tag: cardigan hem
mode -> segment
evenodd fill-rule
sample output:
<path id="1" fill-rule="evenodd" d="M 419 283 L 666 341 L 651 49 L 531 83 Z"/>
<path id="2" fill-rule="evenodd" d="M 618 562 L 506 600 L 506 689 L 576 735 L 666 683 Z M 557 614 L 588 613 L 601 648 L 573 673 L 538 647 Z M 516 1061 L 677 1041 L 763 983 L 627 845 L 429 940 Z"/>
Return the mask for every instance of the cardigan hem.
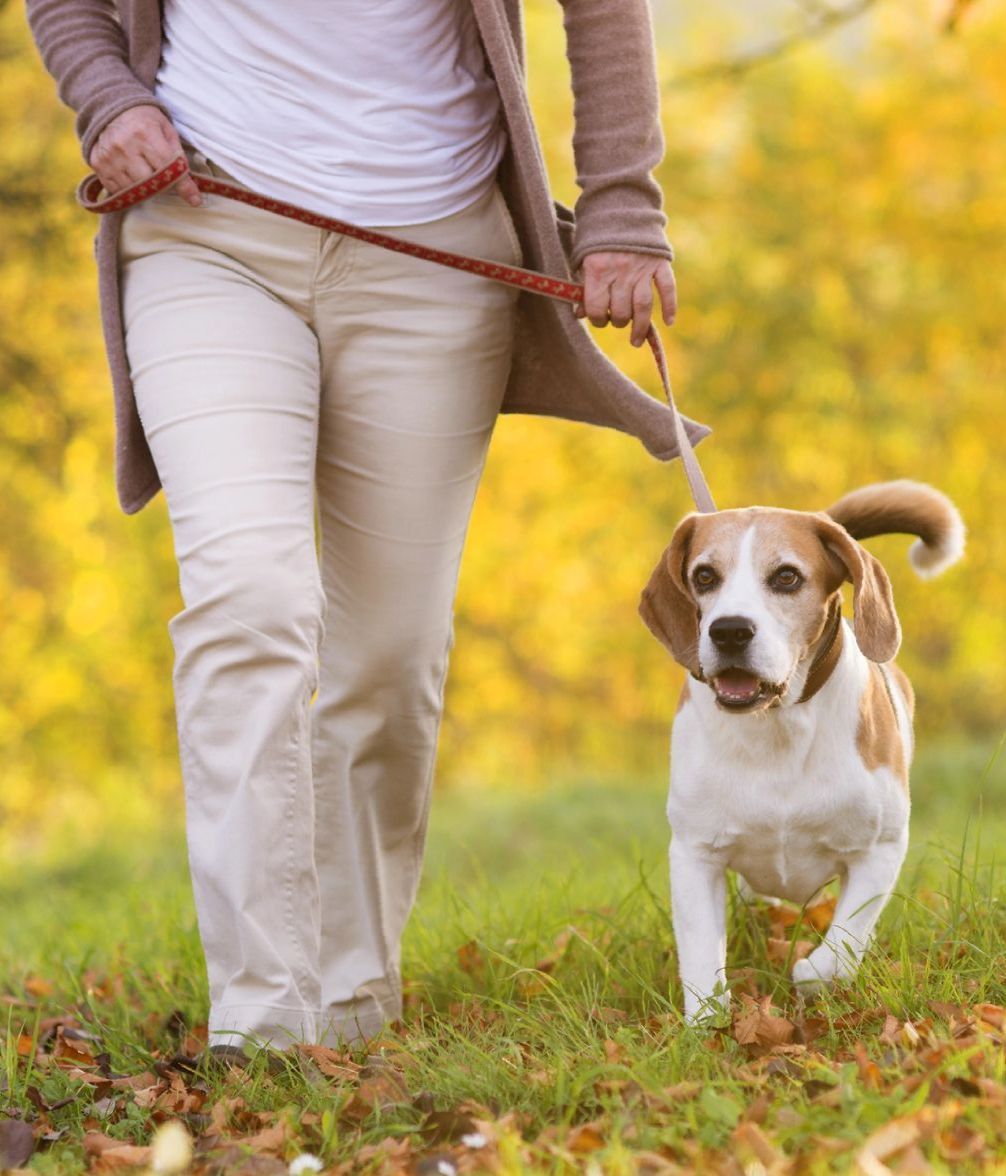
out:
<path id="1" fill-rule="evenodd" d="M 128 498 L 120 496 L 119 501 L 123 513 L 127 515 L 133 515 L 137 513 L 153 499 L 161 488 L 162 484 L 158 476 L 141 490 Z"/>

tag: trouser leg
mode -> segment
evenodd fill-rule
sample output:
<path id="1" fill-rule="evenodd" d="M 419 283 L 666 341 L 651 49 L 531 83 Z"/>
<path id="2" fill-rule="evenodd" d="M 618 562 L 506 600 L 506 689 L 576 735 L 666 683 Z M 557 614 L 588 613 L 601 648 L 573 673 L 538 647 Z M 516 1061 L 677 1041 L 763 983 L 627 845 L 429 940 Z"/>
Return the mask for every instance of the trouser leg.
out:
<path id="1" fill-rule="evenodd" d="M 321 893 L 322 1040 L 368 1036 L 401 1013 L 400 940 L 418 885 L 449 652 L 453 637 L 453 602 L 468 519 L 510 366 L 515 294 L 497 284 L 355 242 L 319 274 L 317 328 L 322 350 L 322 397 L 317 476 L 323 581 L 328 605 L 312 731 L 316 810 L 315 852 Z M 436 223 L 392 229 L 403 237 L 496 260 L 518 262 L 519 248 L 501 196 L 495 189 L 466 210 Z"/>
<path id="2" fill-rule="evenodd" d="M 314 1040 L 320 1003 L 318 882 L 313 859 L 314 816 L 309 728 L 324 610 L 314 536 L 314 483 L 320 363 L 316 336 L 293 304 L 283 300 L 283 281 L 299 277 L 295 262 L 301 250 L 313 267 L 318 235 L 300 225 L 301 236 L 265 238 L 263 214 L 254 222 L 232 201 L 193 210 L 167 197 L 130 211 L 123 225 L 121 258 L 127 346 L 140 416 L 163 484 L 171 521 L 184 607 L 168 623 L 175 651 L 174 684 L 192 882 L 210 989 L 210 1043 L 240 1043 L 246 1035 L 283 1045 L 293 1038 Z M 277 266 L 277 282 L 267 286 L 267 269 Z"/>

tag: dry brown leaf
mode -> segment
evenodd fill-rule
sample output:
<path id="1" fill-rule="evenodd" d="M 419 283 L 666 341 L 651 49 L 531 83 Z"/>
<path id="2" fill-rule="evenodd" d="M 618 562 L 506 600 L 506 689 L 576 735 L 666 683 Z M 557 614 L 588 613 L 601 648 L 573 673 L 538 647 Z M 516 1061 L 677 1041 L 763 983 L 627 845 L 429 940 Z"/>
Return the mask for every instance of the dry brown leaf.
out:
<path id="1" fill-rule="evenodd" d="M 913 1144 L 902 1152 L 898 1158 L 896 1171 L 898 1176 L 930 1176 L 934 1171 L 917 1144 Z"/>
<path id="2" fill-rule="evenodd" d="M 817 931 L 822 934 L 828 930 L 833 919 L 837 900 L 836 896 L 829 896 L 820 902 L 806 908 L 804 915 L 804 920 Z"/>
<path id="3" fill-rule="evenodd" d="M 377 1164 L 376 1171 L 383 1176 L 388 1176 L 392 1173 L 403 1173 L 407 1172 L 412 1153 L 411 1141 L 407 1138 L 395 1139 L 388 1137 L 373 1145 L 367 1145 L 358 1149 L 355 1158 L 355 1166 L 371 1169 L 367 1166 Z"/>
<path id="4" fill-rule="evenodd" d="M 873 1060 L 869 1058 L 863 1043 L 860 1041 L 856 1043 L 855 1052 L 857 1067 L 860 1079 L 864 1085 L 872 1089 L 879 1090 L 882 1085 L 882 1076 L 879 1068 Z"/>
<path id="5" fill-rule="evenodd" d="M 656 1151 L 633 1151 L 632 1159 L 636 1166 L 637 1176 L 675 1176 L 683 1171 L 678 1165 Z"/>
<path id="6" fill-rule="evenodd" d="M 621 1064 L 627 1062 L 627 1056 L 624 1049 L 619 1043 L 612 1039 L 608 1038 L 602 1042 L 602 1047 L 608 1062 L 614 1064 Z"/>
<path id="7" fill-rule="evenodd" d="M 935 1115 L 933 1108 L 924 1107 L 912 1115 L 895 1118 L 873 1132 L 864 1143 L 856 1157 L 856 1163 L 861 1164 L 866 1156 L 878 1161 L 884 1161 L 916 1143 L 931 1131 Z"/>
<path id="8" fill-rule="evenodd" d="M 91 1166 L 90 1171 L 97 1174 L 148 1165 L 152 1157 L 152 1148 L 148 1146 L 124 1145 L 120 1142 L 120 1146 L 100 1152 Z"/>
<path id="9" fill-rule="evenodd" d="M 786 1018 L 773 1014 L 771 997 L 765 996 L 756 1000 L 742 993 L 742 1009 L 735 1018 L 733 1026 L 733 1035 L 738 1044 L 770 1047 L 786 1044 L 792 1041 L 795 1033 L 795 1024 Z"/>
<path id="10" fill-rule="evenodd" d="M 476 941 L 472 940 L 457 948 L 457 957 L 459 966 L 463 972 L 479 979 L 484 976 L 486 965 L 483 955 Z"/>
<path id="11" fill-rule="evenodd" d="M 286 1176 L 289 1166 L 282 1160 L 266 1153 L 250 1155 L 242 1142 L 229 1144 L 222 1148 L 215 1148 L 205 1156 L 209 1166 L 204 1170 L 212 1176 Z"/>
<path id="12" fill-rule="evenodd" d="M 789 961 L 795 961 L 805 958 L 814 949 L 814 944 L 810 940 L 799 939 L 792 943 L 786 938 L 770 937 L 766 940 L 766 952 L 768 960 L 772 963 L 779 965 L 785 964 Z"/>
<path id="13" fill-rule="evenodd" d="M 68 1039 L 64 1034 L 64 1030 L 61 1025 L 57 1031 L 56 1041 L 52 1050 L 52 1056 L 59 1061 L 59 1065 L 66 1065 L 95 1064 L 96 1050 L 89 1041 L 77 1039 Z"/>
<path id="14" fill-rule="evenodd" d="M 949 1162 L 957 1163 L 980 1156 L 984 1152 L 986 1145 L 985 1135 L 961 1121 L 957 1121 L 937 1134 L 937 1145 L 942 1157 Z"/>
<path id="15" fill-rule="evenodd" d="M 697 1081 L 688 1081 L 680 1082 L 662 1089 L 661 1096 L 671 1102 L 692 1100 L 698 1097 L 703 1088 L 703 1084 Z"/>
<path id="16" fill-rule="evenodd" d="M 531 971 L 519 973 L 516 979 L 516 985 L 520 999 L 529 999 L 544 994 L 548 989 L 548 981 L 544 972 Z"/>
<path id="17" fill-rule="evenodd" d="M 756 1123 L 749 1121 L 743 1121 L 733 1130 L 733 1140 L 736 1148 L 751 1154 L 770 1173 L 782 1173 L 788 1169 L 789 1163 L 785 1154 L 778 1149 Z"/>
<path id="18" fill-rule="evenodd" d="M 98 1155 L 107 1150 L 118 1148 L 124 1146 L 124 1141 L 109 1136 L 99 1131 L 89 1131 L 84 1134 L 81 1143 L 86 1153 L 90 1155 Z"/>
<path id="19" fill-rule="evenodd" d="M 566 1149 L 576 1155 L 584 1155 L 601 1149 L 606 1145 L 599 1121 L 582 1124 L 573 1128 L 566 1137 L 565 1144 Z"/>
<path id="20" fill-rule="evenodd" d="M 972 1010 L 977 1019 L 984 1024 L 1000 1030 L 1006 1028 L 1006 1010 L 1001 1006 L 990 1004 L 976 1004 Z"/>
<path id="21" fill-rule="evenodd" d="M 245 1136 L 240 1139 L 240 1143 L 253 1149 L 257 1152 L 267 1152 L 278 1153 L 283 1150 L 291 1136 L 290 1125 L 286 1120 L 281 1120 L 250 1136 Z"/>
<path id="22" fill-rule="evenodd" d="M 199 1055 L 208 1043 L 208 1026 L 202 1025 L 193 1028 L 186 1033 L 181 1044 L 181 1050 L 186 1056 L 195 1057 Z"/>
<path id="23" fill-rule="evenodd" d="M 553 950 L 535 965 L 537 971 L 550 974 L 565 955 L 574 934 L 575 928 L 566 928 L 553 940 Z"/>
<path id="24" fill-rule="evenodd" d="M 49 980 L 45 978 L 37 976 L 30 976 L 25 980 L 24 985 L 25 990 L 31 997 L 38 998 L 42 998 L 50 996 L 55 992 L 55 985 Z"/>
<path id="25" fill-rule="evenodd" d="M 590 1016 L 606 1024 L 619 1024 L 624 1023 L 629 1019 L 628 1015 L 625 1011 L 609 1006 L 596 1006 L 591 1009 Z"/>
<path id="26" fill-rule="evenodd" d="M 361 1083 L 341 1112 L 343 1117 L 355 1122 L 361 1121 L 376 1111 L 382 1111 L 397 1105 L 401 1105 L 410 1101 L 410 1096 L 403 1078 L 390 1066 L 366 1066 L 360 1073 Z"/>
<path id="27" fill-rule="evenodd" d="M 0 1122 L 0 1170 L 18 1168 L 33 1155 L 34 1140 L 32 1127 L 21 1119 L 4 1118 Z"/>
<path id="28" fill-rule="evenodd" d="M 158 1099 L 168 1088 L 168 1084 L 164 1082 L 160 1082 L 137 1091 L 134 1096 L 134 1102 L 139 1106 L 143 1108 L 150 1108 L 156 1103 Z"/>
<path id="29" fill-rule="evenodd" d="M 359 1074 L 361 1066 L 352 1061 L 350 1056 L 333 1048 L 308 1044 L 299 1044 L 293 1047 L 311 1060 L 325 1076 L 341 1081 L 355 1081 Z"/>
<path id="30" fill-rule="evenodd" d="M 249 1111 L 243 1097 L 237 1096 L 220 1098 L 210 1109 L 211 1126 L 214 1134 L 224 1136 L 243 1131 L 253 1130 L 261 1124 L 256 1113 Z"/>
<path id="31" fill-rule="evenodd" d="M 138 1091 L 157 1085 L 161 1085 L 163 1081 L 150 1071 L 144 1071 L 138 1074 L 123 1076 L 107 1080 L 112 1087 L 118 1089 L 128 1088 Z"/>
<path id="32" fill-rule="evenodd" d="M 900 1026 L 899 1020 L 891 1014 L 887 1014 L 881 1031 L 879 1035 L 879 1039 L 883 1044 L 892 1045 L 895 1043 Z"/>

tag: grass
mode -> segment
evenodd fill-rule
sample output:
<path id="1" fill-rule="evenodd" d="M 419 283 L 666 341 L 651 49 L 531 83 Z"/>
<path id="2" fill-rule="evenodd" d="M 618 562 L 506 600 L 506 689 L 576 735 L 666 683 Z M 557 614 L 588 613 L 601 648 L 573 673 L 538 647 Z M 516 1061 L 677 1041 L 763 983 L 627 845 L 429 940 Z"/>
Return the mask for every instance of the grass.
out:
<path id="1" fill-rule="evenodd" d="M 423 888 L 405 940 L 407 1023 L 381 1041 L 407 1088 L 408 1098 L 385 1098 L 354 1071 L 351 1083 L 310 1083 L 294 1072 L 274 1080 L 261 1067 L 202 1085 L 199 1113 L 181 1113 L 195 1135 L 205 1130 L 211 1105 L 238 1089 L 249 1110 L 288 1124 L 283 1141 L 256 1158 L 259 1173 L 307 1148 L 331 1164 L 355 1160 L 360 1170 L 422 1170 L 423 1156 L 442 1154 L 461 1170 L 708 1171 L 888 1171 L 909 1160 L 922 1172 L 991 1169 L 1006 1145 L 1006 1063 L 999 1012 L 968 1009 L 1006 1004 L 1006 894 L 998 848 L 1006 831 L 1006 767 L 991 746 L 945 745 L 922 751 L 913 776 L 912 848 L 873 950 L 855 981 L 799 1008 L 770 949 L 770 913 L 731 895 L 730 962 L 741 990 L 768 998 L 752 1042 L 736 1024 L 704 1033 L 682 1028 L 667 891 L 664 784 L 568 783 L 541 794 L 455 791 L 435 799 Z M 102 844 L 80 847 L 65 833 L 44 860 L 0 867 L 4 930 L 0 953 L 0 1052 L 9 1114 L 35 1116 L 41 1094 L 48 1126 L 61 1134 L 32 1158 L 38 1172 L 84 1172 L 83 1134 L 88 1129 L 143 1145 L 168 1105 L 139 1106 L 131 1089 L 96 1094 L 69 1066 L 41 1065 L 19 1036 L 37 1037 L 45 1018 L 73 1012 L 99 1039 L 112 1073 L 136 1075 L 178 1050 L 167 1023 L 205 1023 L 205 987 L 181 830 L 168 826 L 144 832 L 111 829 Z M 904 1143 L 870 1169 L 863 1144 L 885 1155 L 875 1132 L 895 1117 L 904 1124 Z M 486 1148 L 473 1152 L 449 1138 L 477 1119 L 490 1134 Z M 796 1027 L 781 1046 L 759 1036 L 777 1025 Z"/>

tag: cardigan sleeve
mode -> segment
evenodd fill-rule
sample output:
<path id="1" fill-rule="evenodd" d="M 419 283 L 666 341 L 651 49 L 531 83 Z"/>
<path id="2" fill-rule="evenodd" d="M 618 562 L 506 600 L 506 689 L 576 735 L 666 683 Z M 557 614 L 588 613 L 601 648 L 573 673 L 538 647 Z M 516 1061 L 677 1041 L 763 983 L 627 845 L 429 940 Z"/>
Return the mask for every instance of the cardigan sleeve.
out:
<path id="1" fill-rule="evenodd" d="M 570 263 L 575 271 L 587 253 L 605 249 L 652 253 L 673 259 L 673 251 L 667 240 L 661 188 L 651 173 L 664 156 L 653 32 L 647 0 L 561 0 L 574 96 L 574 157 L 581 194 L 576 203 L 576 226 Z"/>
<path id="2" fill-rule="evenodd" d="M 89 164 L 90 152 L 105 126 L 125 110 L 138 105 L 155 105 L 167 114 L 167 110 L 130 69 L 126 38 L 113 0 L 26 0 L 26 12 L 30 29 L 45 68 L 55 80 L 59 99 L 76 113 L 76 130 L 85 163 Z"/>

